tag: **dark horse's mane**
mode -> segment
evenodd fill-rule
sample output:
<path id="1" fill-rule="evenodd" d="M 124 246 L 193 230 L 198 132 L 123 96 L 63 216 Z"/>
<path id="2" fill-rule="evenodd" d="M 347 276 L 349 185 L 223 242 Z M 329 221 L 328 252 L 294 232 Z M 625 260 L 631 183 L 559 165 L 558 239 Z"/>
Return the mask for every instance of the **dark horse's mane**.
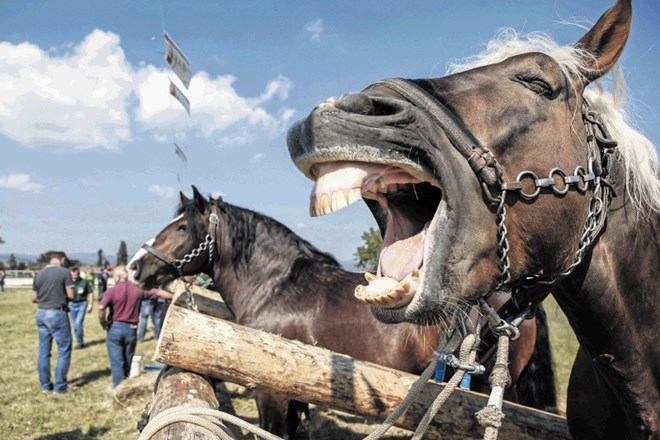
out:
<path id="1" fill-rule="evenodd" d="M 322 251 L 290 230 L 287 226 L 270 217 L 260 213 L 224 202 L 220 197 L 216 199 L 209 197 L 209 204 L 218 208 L 225 216 L 231 242 L 232 256 L 232 264 L 235 271 L 242 265 L 247 264 L 253 256 L 256 242 L 257 225 L 262 225 L 275 242 L 290 244 L 293 248 L 290 277 L 294 279 L 314 265 L 322 264 L 341 268 L 340 263 L 330 254 Z M 188 221 L 188 231 L 197 241 L 201 241 L 206 234 L 206 227 L 197 212 L 194 200 L 190 200 L 178 206 L 176 215 L 184 214 Z"/>

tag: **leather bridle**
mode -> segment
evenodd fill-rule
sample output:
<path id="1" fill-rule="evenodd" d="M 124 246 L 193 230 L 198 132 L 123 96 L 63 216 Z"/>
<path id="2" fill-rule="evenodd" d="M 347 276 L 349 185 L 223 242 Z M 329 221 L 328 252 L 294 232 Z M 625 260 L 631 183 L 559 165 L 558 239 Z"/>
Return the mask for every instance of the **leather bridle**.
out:
<path id="1" fill-rule="evenodd" d="M 618 145 L 610 136 L 598 113 L 584 100 L 582 115 L 586 127 L 589 152 L 589 161 L 586 167 L 577 166 L 571 175 L 557 167 L 549 171 L 547 177 L 540 177 L 531 171 L 520 171 L 515 181 L 504 182 L 502 169 L 494 154 L 481 144 L 450 110 L 428 92 L 412 81 L 399 78 L 390 78 L 371 84 L 364 91 L 378 87 L 384 87 L 398 94 L 416 107 L 425 111 L 444 132 L 452 144 L 466 160 L 479 180 L 486 202 L 495 209 L 497 221 L 497 233 L 500 279 L 494 289 L 484 294 L 478 301 L 483 308 L 486 299 L 496 291 L 511 291 L 511 300 L 495 314 L 502 316 L 499 321 L 520 323 L 526 318 L 531 318 L 537 305 L 543 301 L 558 282 L 570 274 L 581 262 L 605 224 L 607 212 L 620 165 L 614 149 Z M 589 212 L 573 263 L 562 272 L 551 275 L 532 275 L 513 280 L 510 272 L 509 249 L 506 224 L 506 197 L 508 193 L 516 193 L 522 198 L 533 202 L 543 188 L 551 188 L 556 195 L 566 194 L 572 184 L 582 194 L 592 187 L 592 195 Z M 532 193 L 523 192 L 523 180 L 533 180 L 535 189 Z M 485 312 L 497 321 L 490 309 Z"/>
<path id="2" fill-rule="evenodd" d="M 203 251 L 208 251 L 208 261 L 209 265 L 212 263 L 215 250 L 215 245 L 217 234 L 217 230 L 219 222 L 219 218 L 216 212 L 217 208 L 214 204 L 211 207 L 211 213 L 209 216 L 209 230 L 204 240 L 193 250 L 179 259 L 176 259 L 145 243 L 141 247 L 146 251 L 162 261 L 174 267 L 182 279 L 183 275 L 182 267 L 187 263 L 191 262 L 198 257 Z"/>

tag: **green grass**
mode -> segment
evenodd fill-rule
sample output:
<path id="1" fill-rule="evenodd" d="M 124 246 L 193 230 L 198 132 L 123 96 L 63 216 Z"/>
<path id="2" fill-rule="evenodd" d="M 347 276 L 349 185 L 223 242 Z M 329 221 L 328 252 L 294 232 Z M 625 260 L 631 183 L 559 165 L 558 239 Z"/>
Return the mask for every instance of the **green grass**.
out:
<path id="1" fill-rule="evenodd" d="M 116 395 L 111 390 L 110 367 L 105 344 L 105 332 L 98 323 L 96 309 L 85 319 L 85 338 L 88 345 L 83 349 L 74 349 L 68 377 L 70 384 L 79 387 L 74 393 L 58 395 L 52 393 L 44 394 L 40 392 L 37 370 L 38 337 L 34 318 L 36 305 L 31 303 L 29 289 L 9 289 L 0 295 L 0 342 L 3 348 L 0 358 L 0 432 L 2 439 L 120 439 L 137 437 L 136 425 L 147 402 L 151 397 L 151 389 L 158 372 L 150 372 L 137 378 L 128 380 L 118 388 Z M 152 339 L 138 344 L 136 354 L 143 355 L 144 363 L 150 363 L 156 341 Z M 57 344 L 53 344 L 51 368 L 53 375 Z M 147 337 L 153 334 L 149 330 Z"/>
<path id="2" fill-rule="evenodd" d="M 88 346 L 81 350 L 74 349 L 68 377 L 70 384 L 80 387 L 75 393 L 60 395 L 40 393 L 36 366 L 38 341 L 34 316 L 36 307 L 29 299 L 29 289 L 9 289 L 0 295 L 0 343 L 2 347 L 0 358 L 0 439 L 70 440 L 87 439 L 116 439 L 137 438 L 136 425 L 146 405 L 151 399 L 157 372 L 144 373 L 138 378 L 126 380 L 119 388 L 115 396 L 111 389 L 110 368 L 105 346 L 105 332 L 99 325 L 95 309 L 85 320 L 85 336 Z M 564 403 L 568 375 L 577 347 L 577 342 L 563 315 L 554 301 L 550 299 L 544 303 L 551 326 L 550 331 L 557 378 L 560 406 Z M 256 423 L 255 406 L 248 394 L 231 393 L 225 398 L 239 416 Z M 151 362 L 155 341 L 151 339 L 138 344 L 136 354 L 143 355 L 143 364 Z M 56 353 L 55 343 L 53 349 L 53 372 Z M 151 329 L 147 334 L 148 339 L 152 334 Z"/>

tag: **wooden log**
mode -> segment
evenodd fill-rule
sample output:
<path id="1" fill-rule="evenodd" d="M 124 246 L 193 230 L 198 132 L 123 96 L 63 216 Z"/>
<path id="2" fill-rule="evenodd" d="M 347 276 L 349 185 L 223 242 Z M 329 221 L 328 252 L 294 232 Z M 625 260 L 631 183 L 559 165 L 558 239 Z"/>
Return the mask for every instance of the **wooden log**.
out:
<path id="1" fill-rule="evenodd" d="M 193 295 L 194 300 L 199 312 L 204 314 L 222 319 L 233 321 L 236 318 L 223 301 L 220 293 L 207 289 L 193 283 L 190 287 Z M 180 279 L 176 279 L 166 286 L 166 290 L 174 294 L 172 304 L 183 307 L 187 307 L 188 296 L 186 293 L 185 283 Z"/>
<path id="2" fill-rule="evenodd" d="M 199 374 L 173 367 L 166 367 L 159 376 L 156 382 L 153 402 L 149 414 L 149 420 L 153 420 L 155 416 L 170 408 L 184 406 L 182 407 L 216 409 L 220 408 L 215 393 L 214 386 L 209 378 Z M 166 427 L 156 433 L 150 440 L 186 439 L 215 440 L 217 437 L 193 424 L 182 422 L 177 422 Z"/>
<path id="3" fill-rule="evenodd" d="M 417 376 L 370 363 L 357 361 L 347 356 L 207 316 L 179 307 L 170 307 L 156 350 L 155 359 L 168 365 L 190 370 L 253 388 L 262 388 L 284 394 L 294 399 L 355 414 L 377 421 L 383 421 L 407 394 Z M 487 396 L 457 389 L 435 418 L 425 438 L 463 439 L 482 438 L 483 431 L 473 414 L 486 405 Z M 505 415 L 499 437 L 505 439 L 569 439 L 565 418 L 506 402 L 503 407 Z M 429 406 L 442 389 L 443 384 L 429 382 L 406 413 L 395 424 L 406 429 L 414 430 Z"/>

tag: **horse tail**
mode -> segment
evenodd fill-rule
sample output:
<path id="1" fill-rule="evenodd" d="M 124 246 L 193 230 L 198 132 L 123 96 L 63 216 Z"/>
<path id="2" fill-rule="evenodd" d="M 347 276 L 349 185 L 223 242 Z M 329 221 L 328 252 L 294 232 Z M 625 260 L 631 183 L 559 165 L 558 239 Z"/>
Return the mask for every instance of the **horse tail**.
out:
<path id="1" fill-rule="evenodd" d="M 527 406 L 533 407 L 554 413 L 558 413 L 555 379 L 554 374 L 552 354 L 550 348 L 549 330 L 546 313 L 540 304 L 536 311 L 536 336 L 535 347 L 529 361 L 520 376 L 517 389 L 517 395 L 520 403 Z"/>

